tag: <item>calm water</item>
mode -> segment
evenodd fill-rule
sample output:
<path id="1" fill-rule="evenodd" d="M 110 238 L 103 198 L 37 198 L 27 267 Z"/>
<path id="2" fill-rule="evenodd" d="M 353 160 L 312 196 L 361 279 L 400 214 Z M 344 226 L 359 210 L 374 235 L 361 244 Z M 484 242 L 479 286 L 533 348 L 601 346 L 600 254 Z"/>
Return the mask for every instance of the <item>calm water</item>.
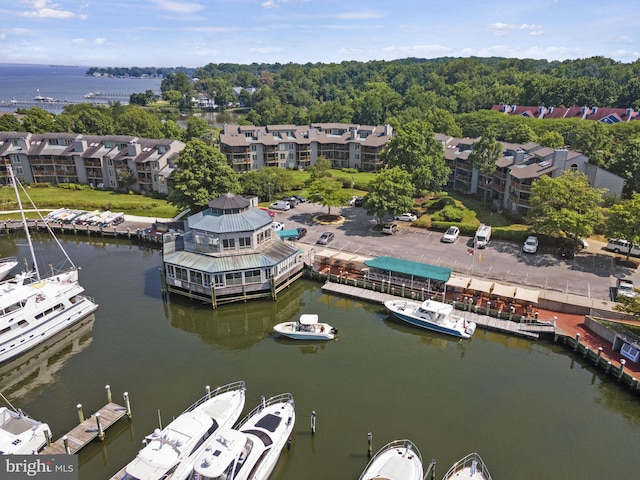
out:
<path id="1" fill-rule="evenodd" d="M 151 79 L 126 79 L 95 77 L 91 77 L 84 75 L 89 67 L 83 66 L 63 66 L 0 64 L 0 102 L 8 102 L 14 99 L 18 101 L 31 101 L 36 95 L 74 102 L 90 101 L 101 103 L 108 102 L 108 99 L 96 98 L 88 100 L 83 96 L 90 92 L 100 92 L 109 96 L 113 100 L 128 103 L 131 93 L 142 93 L 149 89 L 155 92 L 160 92 L 161 79 L 157 78 Z M 44 108 L 55 113 L 60 113 L 64 104 L 38 103 L 39 107 Z M 26 108 L 30 106 L 19 105 L 0 107 L 1 111 L 12 111 L 19 107 Z"/>
<path id="2" fill-rule="evenodd" d="M 636 478 L 639 466 L 640 402 L 615 382 L 577 360 L 557 345 L 532 342 L 478 330 L 472 340 L 463 342 L 400 325 L 388 319 L 381 307 L 321 293 L 318 284 L 302 280 L 275 301 L 259 301 L 222 307 L 214 310 L 184 301 L 164 302 L 159 293 L 160 252 L 123 242 L 64 237 L 64 246 L 82 268 L 81 277 L 84 286 L 100 305 L 90 336 L 82 332 L 54 351 L 51 359 L 40 359 L 35 376 L 7 390 L 10 374 L 0 378 L 0 388 L 18 405 L 37 418 L 49 422 L 57 439 L 77 423 L 76 404 L 82 403 L 87 416 L 106 402 L 105 385 L 110 383 L 115 401 L 122 403 L 122 392 L 129 391 L 134 415 L 131 423 L 123 421 L 108 431 L 106 442 L 92 444 L 79 455 L 81 480 L 107 479 L 135 456 L 143 436 L 156 428 L 159 412 L 164 425 L 204 393 L 206 385 L 216 386 L 243 379 L 248 387 L 246 411 L 258 404 L 260 396 L 291 392 L 296 400 L 297 416 L 291 451 L 284 451 L 272 478 L 282 480 L 357 479 L 367 461 L 367 432 L 373 432 L 374 451 L 395 438 L 409 438 L 419 446 L 426 464 L 435 457 L 439 479 L 454 461 L 473 450 L 481 453 L 495 479 L 571 479 Z M 315 313 L 339 329 L 338 339 L 327 344 L 303 344 L 275 339 L 271 329 L 276 323 L 296 318 L 302 313 Z M 1 237 L 0 254 L 25 256 L 24 240 L 14 237 Z M 51 259 L 51 243 L 38 243 L 38 252 Z M 317 411 L 317 435 L 310 435 L 310 413 Z"/>

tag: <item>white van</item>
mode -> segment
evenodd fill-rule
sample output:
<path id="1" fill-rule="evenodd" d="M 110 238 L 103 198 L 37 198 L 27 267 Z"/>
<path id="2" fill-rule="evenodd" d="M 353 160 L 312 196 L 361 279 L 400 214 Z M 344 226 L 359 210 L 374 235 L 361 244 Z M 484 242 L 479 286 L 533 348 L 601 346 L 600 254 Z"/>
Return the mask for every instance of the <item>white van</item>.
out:
<path id="1" fill-rule="evenodd" d="M 491 226 L 486 225 L 482 223 L 477 230 L 475 236 L 474 240 L 474 244 L 479 248 L 485 248 L 489 242 L 491 237 Z"/>
<path id="2" fill-rule="evenodd" d="M 627 240 L 621 239 L 616 239 L 610 238 L 607 243 L 606 249 L 614 252 L 615 253 L 620 253 L 625 254 L 629 253 L 629 249 L 631 249 L 630 255 L 635 256 L 640 256 L 640 245 L 635 244 L 631 245 Z"/>
<path id="3" fill-rule="evenodd" d="M 286 211 L 290 209 L 290 203 L 287 201 L 278 201 L 271 204 L 270 204 L 269 208 L 273 210 L 279 210 Z"/>

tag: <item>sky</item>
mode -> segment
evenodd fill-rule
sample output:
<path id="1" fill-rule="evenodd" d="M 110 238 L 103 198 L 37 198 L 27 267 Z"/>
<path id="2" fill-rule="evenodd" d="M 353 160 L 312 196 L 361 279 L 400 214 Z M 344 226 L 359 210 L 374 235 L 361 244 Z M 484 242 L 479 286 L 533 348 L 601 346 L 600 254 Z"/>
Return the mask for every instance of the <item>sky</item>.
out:
<path id="1" fill-rule="evenodd" d="M 275 0 L 0 0 L 0 63 L 8 63 L 127 67 L 198 67 L 213 63 L 336 63 L 347 61 L 391 60 L 412 57 L 420 58 L 490 56 L 559 60 L 604 56 L 627 64 L 640 58 L 640 2 L 636 0 Z"/>

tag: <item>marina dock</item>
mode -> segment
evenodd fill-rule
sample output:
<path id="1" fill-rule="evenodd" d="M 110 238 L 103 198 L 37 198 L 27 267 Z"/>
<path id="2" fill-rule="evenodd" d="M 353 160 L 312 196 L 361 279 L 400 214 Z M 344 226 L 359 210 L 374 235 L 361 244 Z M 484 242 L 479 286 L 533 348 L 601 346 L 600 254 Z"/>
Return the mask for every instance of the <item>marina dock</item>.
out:
<path id="1" fill-rule="evenodd" d="M 555 326 L 548 322 L 520 323 L 479 314 L 471 311 L 460 311 L 456 312 L 468 320 L 475 322 L 480 327 L 487 329 L 529 338 L 533 339 L 537 339 L 541 333 L 555 334 L 556 330 Z M 334 294 L 356 298 L 374 303 L 382 304 L 387 300 L 403 298 L 394 295 L 339 283 L 333 282 L 325 282 L 321 288 L 324 291 Z"/>
<path id="2" fill-rule="evenodd" d="M 127 408 L 112 402 L 109 391 L 109 402 L 96 413 L 85 419 L 81 409 L 81 405 L 78 406 L 81 423 L 67 433 L 62 437 L 45 448 L 40 454 L 45 455 L 74 454 L 83 448 L 98 437 L 99 441 L 104 439 L 106 430 L 124 417 L 131 418 L 131 411 L 127 393 L 125 392 L 124 397 L 127 404 Z"/>

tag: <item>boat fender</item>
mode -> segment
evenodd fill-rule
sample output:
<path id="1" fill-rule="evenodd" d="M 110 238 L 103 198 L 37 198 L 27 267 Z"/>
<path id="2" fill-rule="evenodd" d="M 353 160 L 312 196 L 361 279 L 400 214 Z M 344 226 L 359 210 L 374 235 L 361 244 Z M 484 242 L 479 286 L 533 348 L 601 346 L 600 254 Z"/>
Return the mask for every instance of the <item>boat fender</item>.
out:
<path id="1" fill-rule="evenodd" d="M 333 334 L 337 334 L 338 332 L 338 330 L 334 327 L 332 327 L 331 331 Z"/>

